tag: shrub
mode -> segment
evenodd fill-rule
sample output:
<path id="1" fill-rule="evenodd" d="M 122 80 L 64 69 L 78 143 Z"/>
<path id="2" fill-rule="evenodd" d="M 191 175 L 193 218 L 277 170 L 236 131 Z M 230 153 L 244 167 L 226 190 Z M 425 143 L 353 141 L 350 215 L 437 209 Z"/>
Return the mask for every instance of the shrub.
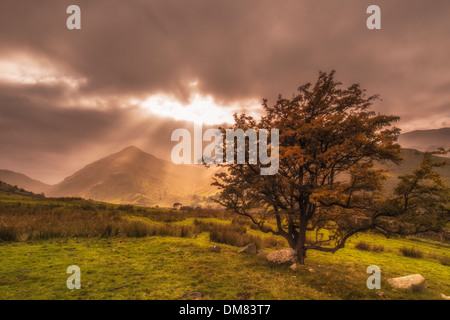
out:
<path id="1" fill-rule="evenodd" d="M 18 239 L 18 229 L 12 226 L 4 226 L 0 225 L 0 241 L 10 242 L 11 241 L 17 241 Z"/>
<path id="2" fill-rule="evenodd" d="M 446 266 L 450 266 L 450 257 L 448 256 L 442 256 L 438 257 L 438 259 L 442 265 Z"/>
<path id="3" fill-rule="evenodd" d="M 279 244 L 278 240 L 274 238 L 271 237 L 267 237 L 262 240 L 262 246 L 265 247 L 277 247 Z"/>
<path id="4" fill-rule="evenodd" d="M 375 245 L 371 246 L 371 251 L 378 252 L 383 252 L 385 251 L 385 247 L 382 245 Z"/>
<path id="5" fill-rule="evenodd" d="M 127 236 L 130 237 L 161 236 L 167 236 L 186 237 L 190 237 L 195 233 L 193 227 L 189 226 L 185 226 L 169 225 L 168 224 L 162 225 L 151 225 L 146 223 L 142 221 L 132 221 L 122 225 L 121 231 Z"/>
<path id="6" fill-rule="evenodd" d="M 356 243 L 355 248 L 359 250 L 369 251 L 370 249 L 370 244 L 364 241 L 358 241 L 360 242 Z"/>
<path id="7" fill-rule="evenodd" d="M 131 205 L 120 205 L 116 208 L 120 211 L 125 211 L 130 212 L 134 211 L 134 207 Z"/>
<path id="8" fill-rule="evenodd" d="M 194 226 L 196 226 L 200 231 L 201 232 L 210 232 L 227 230 L 230 231 L 240 234 L 245 234 L 246 230 L 245 226 L 240 225 L 231 223 L 232 224 L 217 224 L 209 222 L 205 222 L 195 219 L 194 222 Z"/>
<path id="9" fill-rule="evenodd" d="M 229 229 L 225 229 L 223 230 L 215 230 L 210 232 L 210 240 L 214 242 L 226 244 L 239 247 L 245 246 L 251 243 L 255 242 L 259 248 L 262 240 L 258 237 L 252 236 L 253 235 L 239 233 Z"/>
<path id="10" fill-rule="evenodd" d="M 0 242 L 7 241 L 23 241 L 41 239 L 85 237 L 93 237 L 106 238 L 116 236 L 137 237 L 154 236 L 152 235 L 187 237 L 194 235 L 195 228 L 191 226 L 180 226 L 167 224 L 161 225 L 152 225 L 140 220 L 130 221 L 117 212 L 112 209 L 103 211 L 95 210 L 84 211 L 80 206 L 68 207 L 55 206 L 45 204 L 34 206 L 29 208 L 21 207 L 11 207 L 0 203 Z"/>
<path id="11" fill-rule="evenodd" d="M 356 243 L 355 248 L 359 250 L 369 251 L 378 252 L 383 252 L 385 251 L 385 247 L 382 245 L 372 245 L 364 241 L 358 241 L 360 242 Z"/>
<path id="12" fill-rule="evenodd" d="M 410 247 L 412 248 L 405 247 L 403 247 L 399 249 L 403 256 L 417 258 L 422 258 L 424 255 L 425 254 L 421 251 L 417 249 Z"/>
<path id="13" fill-rule="evenodd" d="M 262 241 L 260 237 L 248 234 L 246 228 L 242 225 L 237 223 L 237 222 L 229 224 L 223 224 L 207 223 L 196 219 L 194 222 L 194 226 L 197 228 L 198 232 L 210 232 L 210 241 L 241 247 L 247 245 L 251 243 L 256 243 L 258 247 L 266 246 L 270 246 L 272 247 L 278 244 L 277 240 L 272 238 L 266 238 Z"/>

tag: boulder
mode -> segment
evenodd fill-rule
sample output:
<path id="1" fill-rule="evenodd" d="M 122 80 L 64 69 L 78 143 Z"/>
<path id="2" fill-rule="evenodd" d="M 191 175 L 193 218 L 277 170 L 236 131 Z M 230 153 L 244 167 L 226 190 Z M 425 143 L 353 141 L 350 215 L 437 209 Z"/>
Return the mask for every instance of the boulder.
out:
<path id="1" fill-rule="evenodd" d="M 398 289 L 404 289 L 416 291 L 423 290 L 425 287 L 425 279 L 422 275 L 418 274 L 412 274 L 414 275 L 410 275 L 402 277 L 388 279 L 387 281 L 393 288 Z"/>
<path id="2" fill-rule="evenodd" d="M 267 259 L 272 262 L 278 263 L 280 264 L 289 263 L 291 264 L 296 262 L 297 261 L 296 254 L 295 250 L 288 248 L 289 249 L 284 249 L 276 251 L 269 252 L 267 255 Z"/>
<path id="3" fill-rule="evenodd" d="M 240 253 L 256 254 L 255 255 L 259 252 L 258 251 L 256 243 L 252 243 L 242 248 L 237 252 Z"/>

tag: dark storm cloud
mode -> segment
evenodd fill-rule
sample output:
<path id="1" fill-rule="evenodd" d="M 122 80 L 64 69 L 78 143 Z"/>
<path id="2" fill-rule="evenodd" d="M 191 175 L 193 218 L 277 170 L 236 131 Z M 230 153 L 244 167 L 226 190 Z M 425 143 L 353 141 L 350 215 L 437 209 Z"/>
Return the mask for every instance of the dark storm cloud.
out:
<path id="1" fill-rule="evenodd" d="M 165 91 L 185 96 L 188 82 L 197 79 L 201 90 L 223 100 L 238 100 L 244 97 L 273 97 L 280 92 L 290 94 L 303 82 L 313 80 L 319 70 L 337 69 L 342 80 L 363 82 L 369 89 L 391 95 L 396 86 L 392 87 L 399 79 L 426 76 L 425 82 L 433 81 L 430 73 L 449 68 L 448 56 L 449 50 L 448 33 L 450 21 L 446 15 L 450 8 L 448 1 L 376 1 L 382 9 L 382 31 L 369 31 L 365 26 L 367 1 L 227 1 L 223 0 L 157 1 L 77 1 L 82 10 L 82 31 L 70 31 L 65 28 L 66 8 L 72 1 L 44 1 L 31 5 L 24 1 L 4 1 L 0 15 L 0 49 L 25 48 L 34 54 L 46 55 L 86 77 L 89 81 L 84 90 L 108 93 L 126 92 L 135 94 Z"/>
<path id="2" fill-rule="evenodd" d="M 449 20 L 450 4 L 447 0 L 417 1 L 376 1 L 344 0 L 338 1 L 260 0 L 256 1 L 198 0 L 122 1 L 118 0 L 74 1 L 53 0 L 49 1 L 1 0 L 0 5 L 0 60 L 11 61 L 20 56 L 54 65 L 61 74 L 73 79 L 83 79 L 76 88 L 69 89 L 65 83 L 29 84 L 0 82 L 0 167 L 26 168 L 30 174 L 38 172 L 38 167 L 46 164 L 48 176 L 57 171 L 66 173 L 80 165 L 132 143 L 167 158 L 170 132 L 181 123 L 148 115 L 129 103 L 129 98 L 144 98 L 157 93 L 174 95 L 181 100 L 189 99 L 192 81 L 198 81 L 198 90 L 224 104 L 266 97 L 272 101 L 279 92 L 290 97 L 299 85 L 316 80 L 318 70 L 337 70 L 337 77 L 347 85 L 358 81 L 370 94 L 379 93 L 383 99 L 376 104 L 377 111 L 402 116 L 401 127 L 408 129 L 438 127 L 450 119 L 450 61 Z M 82 31 L 69 31 L 66 27 L 66 8 L 72 4 L 80 5 L 82 12 Z M 370 31 L 366 28 L 366 8 L 372 4 L 380 5 L 382 12 L 382 30 Z M 85 100 L 91 101 L 88 108 L 82 104 Z"/>

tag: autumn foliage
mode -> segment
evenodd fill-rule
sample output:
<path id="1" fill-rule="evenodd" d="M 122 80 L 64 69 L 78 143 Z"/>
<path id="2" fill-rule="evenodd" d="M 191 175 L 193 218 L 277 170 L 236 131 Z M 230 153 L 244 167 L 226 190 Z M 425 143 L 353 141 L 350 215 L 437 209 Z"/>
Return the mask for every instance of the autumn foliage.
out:
<path id="1" fill-rule="evenodd" d="M 448 215 L 448 189 L 432 172 L 433 165 L 427 157 L 424 167 L 410 176 L 401 177 L 401 181 L 394 196 L 387 196 L 382 188 L 387 172 L 375 167 L 376 162 L 401 163 L 400 147 L 396 142 L 400 130 L 392 125 L 400 118 L 395 116 L 378 114 L 370 108 L 378 96 L 367 96 L 357 83 L 345 88 L 335 79 L 335 72 L 327 73 L 321 72 L 315 84 L 306 84 L 298 88 L 298 94 L 289 99 L 279 96 L 274 106 L 263 100 L 264 114 L 259 121 L 244 114 L 235 116 L 234 129 L 279 129 L 279 172 L 272 176 L 260 176 L 260 164 L 224 164 L 225 170 L 216 175 L 215 184 L 221 190 L 218 202 L 235 213 L 249 218 L 260 230 L 282 236 L 297 253 L 299 262 L 304 263 L 307 251 L 312 249 L 330 252 L 343 248 L 348 238 L 361 231 L 374 230 L 387 234 L 398 233 L 405 234 L 440 228 Z M 420 182 L 429 178 L 438 185 L 437 189 L 428 189 Z M 439 193 L 438 208 L 431 202 L 432 193 L 439 189 Z M 416 192 L 425 194 L 426 205 L 417 198 Z M 313 239 L 306 239 L 307 231 L 314 235 Z M 429 215 L 433 216 L 432 221 L 427 220 Z"/>

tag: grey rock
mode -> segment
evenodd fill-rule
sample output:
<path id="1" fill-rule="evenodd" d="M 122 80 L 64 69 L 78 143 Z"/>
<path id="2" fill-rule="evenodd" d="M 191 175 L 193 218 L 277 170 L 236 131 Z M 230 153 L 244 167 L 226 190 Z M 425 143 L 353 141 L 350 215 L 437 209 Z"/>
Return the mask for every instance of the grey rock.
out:
<path id="1" fill-rule="evenodd" d="M 270 252 L 268 253 L 267 258 L 269 261 L 281 264 L 288 263 L 295 263 L 297 260 L 296 253 L 294 249 L 288 248 L 289 249 L 284 249 L 276 251 Z"/>
<path id="2" fill-rule="evenodd" d="M 425 279 L 422 275 L 418 274 L 412 274 L 414 275 L 409 275 L 407 276 L 388 279 L 387 281 L 393 288 L 397 289 L 401 289 L 417 291 L 423 290 L 425 287 Z"/>
<path id="3" fill-rule="evenodd" d="M 258 251 L 256 243 L 252 243 L 248 245 L 239 250 L 238 253 L 256 254 L 255 255 L 259 252 Z"/>

